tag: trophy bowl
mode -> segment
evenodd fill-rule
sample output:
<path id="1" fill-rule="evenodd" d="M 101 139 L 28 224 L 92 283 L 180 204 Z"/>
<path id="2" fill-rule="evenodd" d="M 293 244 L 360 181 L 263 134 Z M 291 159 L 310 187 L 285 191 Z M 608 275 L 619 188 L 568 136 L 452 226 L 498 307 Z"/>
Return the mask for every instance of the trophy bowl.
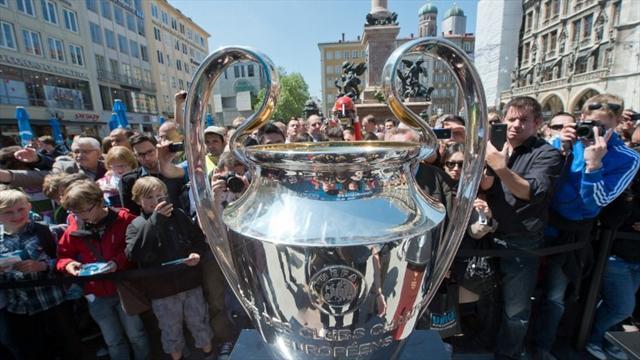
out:
<path id="1" fill-rule="evenodd" d="M 274 66 L 266 56 L 253 49 L 241 47 L 221 48 L 207 57 L 196 72 L 188 94 L 185 112 L 186 141 L 192 192 L 200 224 L 229 285 L 250 317 L 275 359 L 393 359 L 398 357 L 404 344 L 435 293 L 454 257 L 464 232 L 482 173 L 485 146 L 486 106 L 479 77 L 465 53 L 449 41 L 424 37 L 404 44 L 391 55 L 384 68 L 382 89 L 390 109 L 403 124 L 421 133 L 420 143 L 376 141 L 301 143 L 243 146 L 243 138 L 269 121 L 279 92 L 279 82 Z M 464 166 L 453 214 L 447 214 L 444 206 L 416 185 L 414 174 L 419 161 L 433 155 L 437 148 L 437 139 L 427 123 L 405 106 L 398 95 L 397 69 L 402 58 L 408 55 L 426 55 L 442 60 L 451 69 L 465 103 L 468 123 Z M 261 66 L 267 86 L 261 107 L 241 125 L 229 141 L 230 149 L 236 157 L 249 166 L 253 181 L 241 197 L 224 208 L 214 200 L 205 160 L 203 120 L 214 83 L 227 67 L 240 61 L 252 61 Z"/>

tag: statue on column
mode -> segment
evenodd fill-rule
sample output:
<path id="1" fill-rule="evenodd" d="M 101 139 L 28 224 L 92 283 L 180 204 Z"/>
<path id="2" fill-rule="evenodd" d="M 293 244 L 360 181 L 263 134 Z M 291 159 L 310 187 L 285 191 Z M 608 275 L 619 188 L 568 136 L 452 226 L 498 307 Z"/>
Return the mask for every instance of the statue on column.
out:
<path id="1" fill-rule="evenodd" d="M 361 80 L 357 77 L 363 74 L 367 67 L 364 62 L 357 65 L 347 61 L 345 61 L 342 66 L 342 74 L 339 79 L 335 79 L 334 83 L 337 89 L 337 98 L 347 96 L 356 101 L 360 95 L 360 91 L 359 87 Z"/>
<path id="2" fill-rule="evenodd" d="M 398 25 L 397 18 L 397 14 L 394 12 L 390 12 L 387 8 L 387 0 L 371 0 L 371 11 L 366 17 L 366 21 L 365 26 L 375 26 L 394 25 Z"/>
<path id="3" fill-rule="evenodd" d="M 420 98 L 424 97 L 426 101 L 430 101 L 431 97 L 430 96 L 434 89 L 433 87 L 426 88 L 425 86 L 420 83 L 420 74 L 427 76 L 426 70 L 422 66 L 425 60 L 421 58 L 415 61 L 402 59 L 402 61 L 405 66 L 404 70 L 397 69 L 397 74 L 402 83 L 401 86 L 401 92 L 403 99 L 412 98 Z"/>

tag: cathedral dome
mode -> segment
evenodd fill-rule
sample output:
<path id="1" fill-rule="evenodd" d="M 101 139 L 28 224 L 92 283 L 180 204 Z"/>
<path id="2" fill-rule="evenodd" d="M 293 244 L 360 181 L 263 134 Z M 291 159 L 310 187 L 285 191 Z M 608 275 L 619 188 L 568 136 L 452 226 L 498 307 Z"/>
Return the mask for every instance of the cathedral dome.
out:
<path id="1" fill-rule="evenodd" d="M 454 16 L 465 16 L 464 13 L 462 9 L 456 5 L 453 6 L 453 7 L 449 9 L 445 12 L 444 17 L 445 19 Z"/>
<path id="2" fill-rule="evenodd" d="M 430 2 L 428 2 L 420 8 L 418 14 L 419 16 L 424 15 L 430 13 L 437 14 L 438 12 L 437 8 Z"/>

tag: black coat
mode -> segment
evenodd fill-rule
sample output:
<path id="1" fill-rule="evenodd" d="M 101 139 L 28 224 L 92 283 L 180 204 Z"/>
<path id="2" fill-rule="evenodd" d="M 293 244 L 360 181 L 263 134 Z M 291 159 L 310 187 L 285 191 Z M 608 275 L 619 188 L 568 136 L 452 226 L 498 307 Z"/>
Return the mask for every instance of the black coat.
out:
<path id="1" fill-rule="evenodd" d="M 174 208 L 170 218 L 156 213 L 149 215 L 141 215 L 132 222 L 127 229 L 127 245 L 125 251 L 128 258 L 142 268 L 158 267 L 167 262 L 187 257 L 191 253 L 199 253 L 202 262 L 210 251 L 205 241 L 204 235 L 197 225 L 193 223 L 182 210 Z M 184 265 L 170 265 L 183 267 L 182 269 L 171 273 L 166 276 L 144 278 L 143 283 L 147 296 L 152 299 L 164 298 L 196 287 L 201 285 L 201 271 L 199 267 L 192 267 Z"/>

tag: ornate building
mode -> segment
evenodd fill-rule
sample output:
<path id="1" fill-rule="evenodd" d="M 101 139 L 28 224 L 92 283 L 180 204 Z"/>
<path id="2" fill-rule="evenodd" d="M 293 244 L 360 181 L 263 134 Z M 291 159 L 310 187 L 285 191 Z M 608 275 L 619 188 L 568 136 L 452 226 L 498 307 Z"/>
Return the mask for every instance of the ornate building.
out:
<path id="1" fill-rule="evenodd" d="M 523 6 L 523 24 L 520 36 L 517 64 L 512 73 L 511 90 L 501 92 L 501 99 L 504 103 L 514 96 L 526 95 L 535 97 L 541 102 L 546 116 L 550 116 L 558 111 L 579 112 L 586 99 L 596 94 L 606 92 L 622 96 L 626 107 L 638 109 L 640 105 L 640 34 L 640 2 L 633 0 L 525 0 Z"/>

